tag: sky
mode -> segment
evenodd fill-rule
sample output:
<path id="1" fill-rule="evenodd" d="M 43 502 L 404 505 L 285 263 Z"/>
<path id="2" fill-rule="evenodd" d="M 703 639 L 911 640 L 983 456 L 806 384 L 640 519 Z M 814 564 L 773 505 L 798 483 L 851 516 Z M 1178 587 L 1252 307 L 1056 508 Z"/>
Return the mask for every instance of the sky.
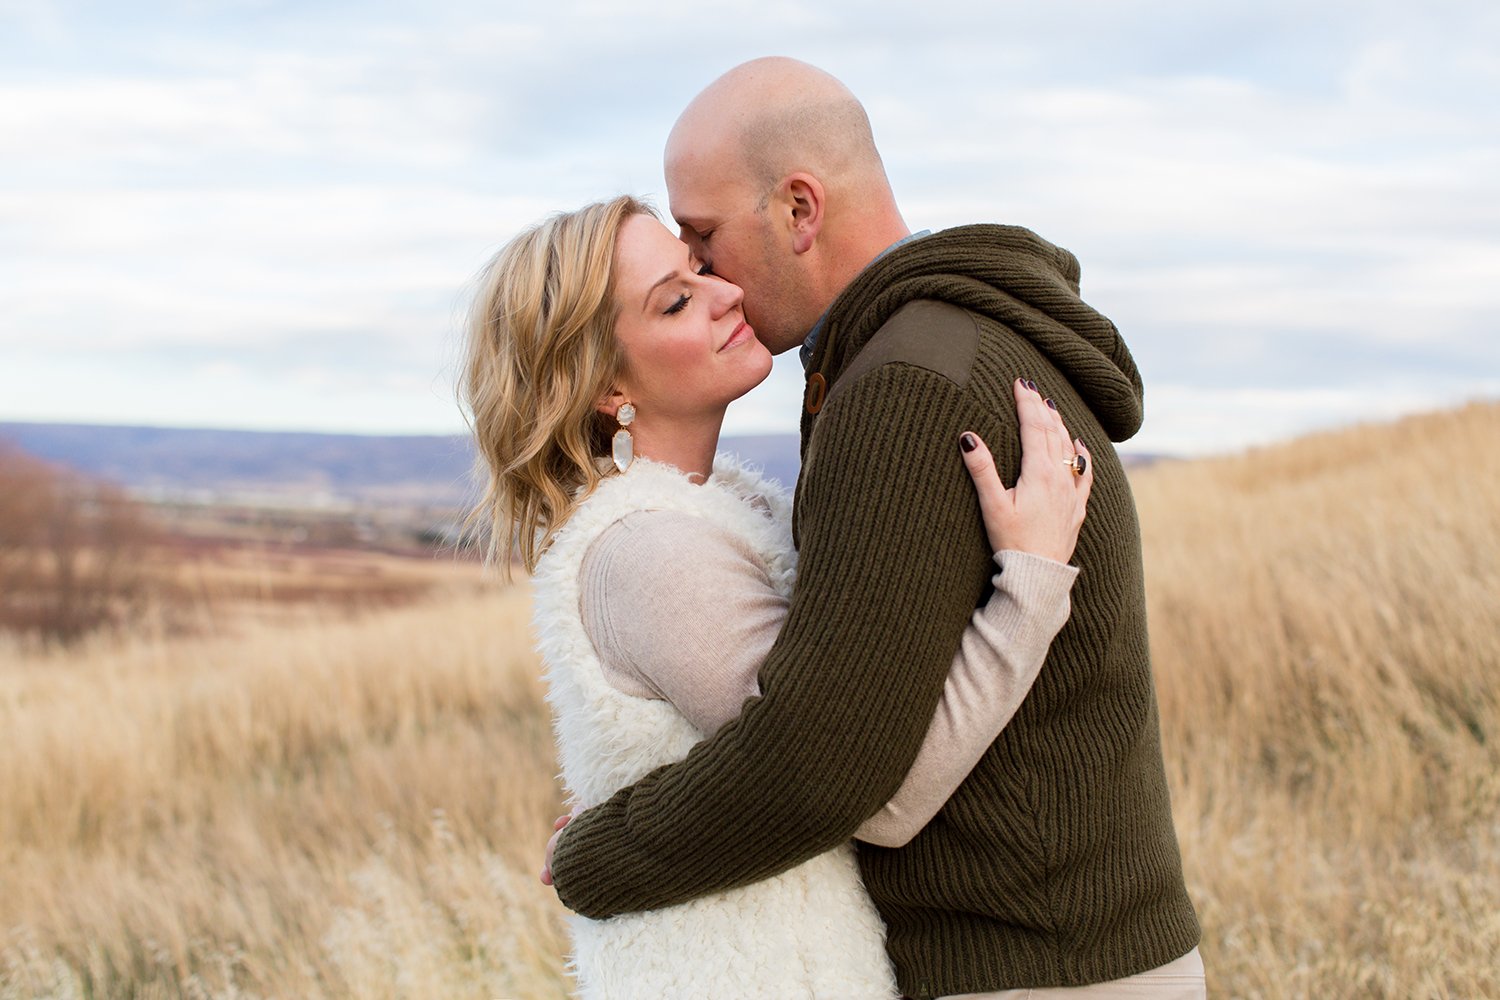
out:
<path id="1" fill-rule="evenodd" d="M 1085 0 L 891 3 L 818 0 L 583 2 L 232 0 L 119 4 L 0 0 L 0 420 L 396 433 L 462 433 L 454 383 L 473 276 L 510 236 L 549 213 L 630 191 L 667 209 L 660 148 L 680 108 L 721 71 L 768 53 L 804 58 L 839 77 L 864 101 L 905 219 L 914 230 L 986 221 L 1024 225 L 1080 257 L 1083 298 L 1116 321 L 1146 380 L 1146 425 L 1124 450 L 1190 455 L 1231 451 L 1312 430 L 1500 397 L 1500 6 L 1490 1 Z M 794 352 L 728 414 L 726 434 L 796 432 L 802 383 Z"/>

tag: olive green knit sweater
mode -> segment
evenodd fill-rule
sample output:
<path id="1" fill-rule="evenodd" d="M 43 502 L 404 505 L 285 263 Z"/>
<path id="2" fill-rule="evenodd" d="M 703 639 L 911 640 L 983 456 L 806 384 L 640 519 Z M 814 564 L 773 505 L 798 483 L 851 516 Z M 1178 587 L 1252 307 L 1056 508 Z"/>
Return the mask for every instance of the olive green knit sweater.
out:
<path id="1" fill-rule="evenodd" d="M 1140 427 L 1142 390 L 1134 364 L 1111 323 L 1079 300 L 1075 258 L 1021 228 L 970 225 L 904 244 L 870 265 L 833 303 L 809 368 L 831 386 L 824 406 L 803 419 L 804 467 L 795 497 L 800 576 L 784 630 L 760 674 L 761 697 L 681 762 L 662 768 L 574 820 L 559 841 L 552 874 L 563 902 L 592 918 L 668 905 L 777 873 L 844 840 L 896 790 L 920 744 L 966 621 L 984 597 L 991 563 L 973 491 L 955 444 L 962 430 L 977 430 L 989 441 L 1007 483 L 1019 472 L 1019 444 L 1011 385 L 1017 376 L 1034 379 L 1095 456 L 1096 481 L 1074 561 L 1081 568 L 1070 618 L 1021 710 L 938 816 L 909 845 L 893 850 L 860 845 L 865 881 L 889 927 L 888 946 L 902 989 L 913 997 L 1106 981 L 1162 965 L 1194 947 L 1200 932 L 1183 884 L 1162 762 L 1148 652 L 1138 524 L 1125 476 L 1108 440 L 1124 440 Z"/>

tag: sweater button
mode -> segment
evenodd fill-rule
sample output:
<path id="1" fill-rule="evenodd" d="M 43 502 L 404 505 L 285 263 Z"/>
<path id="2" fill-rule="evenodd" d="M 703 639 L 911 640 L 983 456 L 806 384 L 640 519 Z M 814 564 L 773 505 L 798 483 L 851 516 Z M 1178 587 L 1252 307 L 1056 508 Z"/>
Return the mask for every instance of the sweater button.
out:
<path id="1" fill-rule="evenodd" d="M 816 414 L 820 412 L 826 399 L 827 391 L 827 381 L 821 373 L 815 372 L 808 376 L 805 397 L 805 403 L 806 411 L 810 414 Z"/>

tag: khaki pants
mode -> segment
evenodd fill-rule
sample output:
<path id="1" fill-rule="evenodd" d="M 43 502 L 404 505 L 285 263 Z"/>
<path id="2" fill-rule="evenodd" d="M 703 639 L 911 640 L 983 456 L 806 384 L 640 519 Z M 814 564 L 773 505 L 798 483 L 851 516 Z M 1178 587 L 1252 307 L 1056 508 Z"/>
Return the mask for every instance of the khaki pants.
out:
<path id="1" fill-rule="evenodd" d="M 1108 982 L 1079 987 L 1055 987 L 966 994 L 947 997 L 942 1000 L 1076 1000 L 1186 1000 L 1204 1000 L 1206 993 L 1204 969 L 1197 947 L 1179 959 L 1147 972 Z"/>

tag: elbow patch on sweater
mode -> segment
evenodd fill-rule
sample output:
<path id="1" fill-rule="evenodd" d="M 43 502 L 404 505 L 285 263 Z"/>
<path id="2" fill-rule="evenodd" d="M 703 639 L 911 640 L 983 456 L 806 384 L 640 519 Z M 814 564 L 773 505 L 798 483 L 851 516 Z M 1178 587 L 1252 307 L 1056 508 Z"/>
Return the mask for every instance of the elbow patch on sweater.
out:
<path id="1" fill-rule="evenodd" d="M 960 388 L 966 388 L 978 350 L 980 332 L 975 316 L 961 307 L 935 300 L 915 300 L 904 305 L 888 318 L 829 389 L 828 403 L 844 388 L 854 384 L 865 374 L 890 363 L 903 363 L 927 370 L 946 378 Z"/>

